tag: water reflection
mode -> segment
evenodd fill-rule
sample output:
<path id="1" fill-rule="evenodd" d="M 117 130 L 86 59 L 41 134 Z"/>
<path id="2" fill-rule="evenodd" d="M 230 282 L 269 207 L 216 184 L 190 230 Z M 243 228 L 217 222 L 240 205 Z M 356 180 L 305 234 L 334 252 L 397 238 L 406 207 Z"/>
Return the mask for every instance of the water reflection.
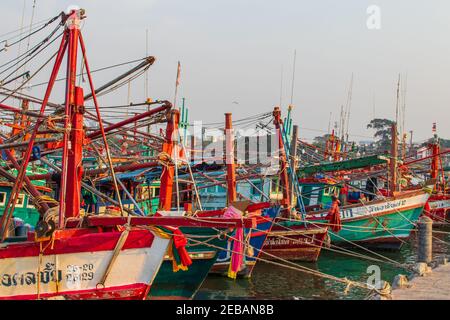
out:
<path id="1" fill-rule="evenodd" d="M 255 268 L 251 279 L 241 279 L 233 280 L 217 276 L 208 277 L 197 294 L 195 299 L 362 299 L 368 294 L 367 290 L 352 288 L 348 294 L 344 293 L 345 285 L 337 282 L 290 269 L 259 262 Z M 341 278 L 345 277 L 349 279 L 366 283 L 368 277 L 367 268 L 371 265 L 379 265 L 381 272 L 381 278 L 391 283 L 396 274 L 407 274 L 407 270 L 385 263 L 374 262 L 323 250 L 318 263 L 300 263 L 306 267 Z M 403 264 L 415 263 L 417 247 L 417 235 L 413 234 L 409 242 L 398 252 L 378 251 L 382 255 Z M 433 239 L 433 247 L 434 257 L 450 255 L 450 228 L 435 230 L 442 233 L 435 233 L 436 239 Z M 368 254 L 363 250 L 358 250 L 359 253 Z"/>

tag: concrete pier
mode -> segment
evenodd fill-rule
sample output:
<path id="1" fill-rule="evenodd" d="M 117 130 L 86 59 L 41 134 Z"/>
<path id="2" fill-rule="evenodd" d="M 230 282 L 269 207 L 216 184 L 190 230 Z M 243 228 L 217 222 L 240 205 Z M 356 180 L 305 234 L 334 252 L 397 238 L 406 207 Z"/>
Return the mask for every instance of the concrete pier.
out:
<path id="1" fill-rule="evenodd" d="M 448 263 L 444 265 L 440 265 L 432 270 L 431 272 L 426 273 L 422 276 L 415 276 L 405 287 L 392 290 L 391 296 L 393 300 L 450 300 L 450 264 Z"/>

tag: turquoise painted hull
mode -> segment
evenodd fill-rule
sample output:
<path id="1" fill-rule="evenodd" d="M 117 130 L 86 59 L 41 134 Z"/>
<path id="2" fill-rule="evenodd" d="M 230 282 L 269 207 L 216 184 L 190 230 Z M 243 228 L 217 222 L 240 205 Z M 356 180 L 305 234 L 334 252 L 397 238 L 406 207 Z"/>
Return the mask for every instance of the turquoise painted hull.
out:
<path id="1" fill-rule="evenodd" d="M 209 259 L 195 260 L 188 270 L 186 271 L 179 270 L 178 272 L 173 272 L 172 266 L 172 262 L 167 260 L 163 262 L 150 290 L 149 299 L 191 299 L 193 298 L 211 269 L 217 258 L 217 253 L 213 259 Z"/>
<path id="2" fill-rule="evenodd" d="M 192 299 L 207 276 L 210 270 L 216 261 L 218 256 L 218 249 L 203 244 L 199 245 L 189 242 L 187 248 L 187 250 L 192 259 L 192 263 L 186 271 L 180 270 L 173 273 L 172 261 L 168 260 L 164 260 L 154 280 L 147 299 Z M 189 235 L 202 236 L 213 236 L 217 234 L 217 231 L 210 228 L 180 228 L 189 240 Z M 224 239 L 215 238 L 207 243 L 221 248 L 225 248 L 227 244 L 226 236 Z M 198 238 L 199 241 L 204 241 L 205 239 Z"/>
<path id="3" fill-rule="evenodd" d="M 419 207 L 412 209 L 404 210 L 400 212 L 394 212 L 374 218 L 370 216 L 359 219 L 355 219 L 347 221 L 343 219 L 342 228 L 337 234 L 329 230 L 331 242 L 339 246 L 346 245 L 350 245 L 349 241 L 369 247 L 373 247 L 391 249 L 401 248 L 402 240 L 408 238 L 414 226 L 410 221 L 416 222 L 422 212 L 423 207 Z"/>

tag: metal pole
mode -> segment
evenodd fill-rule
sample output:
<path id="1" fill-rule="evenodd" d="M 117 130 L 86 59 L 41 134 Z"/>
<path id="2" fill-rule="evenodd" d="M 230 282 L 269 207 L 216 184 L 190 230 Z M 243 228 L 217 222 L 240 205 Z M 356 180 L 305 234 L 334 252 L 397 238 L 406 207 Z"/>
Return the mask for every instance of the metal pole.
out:
<path id="1" fill-rule="evenodd" d="M 159 209 L 164 210 L 170 210 L 172 201 L 173 180 L 174 172 L 174 166 L 168 158 L 167 164 L 163 166 L 163 171 L 161 176 L 161 180 L 159 200 Z M 167 153 L 168 157 L 172 157 L 174 146 L 173 133 L 178 129 L 179 117 L 180 115 L 178 110 L 171 110 L 168 123 L 166 129 L 166 141 L 163 146 L 163 152 Z"/>
<path id="2" fill-rule="evenodd" d="M 392 194 L 397 191 L 397 168 L 398 148 L 397 131 L 397 127 L 396 123 L 393 123 L 391 129 L 391 137 L 392 141 L 391 146 L 390 172 L 390 186 L 391 194 Z"/>
<path id="3" fill-rule="evenodd" d="M 296 171 L 297 163 L 297 149 L 298 143 L 297 145 L 298 135 L 298 126 L 294 124 L 293 129 L 291 143 L 291 150 L 290 154 L 291 158 L 291 169 L 294 173 Z M 294 181 L 290 181 L 291 195 L 292 200 L 294 197 Z"/>
<path id="4" fill-rule="evenodd" d="M 66 30 L 68 30 L 68 47 L 67 70 L 66 83 L 65 106 L 64 128 L 63 143 L 62 168 L 59 201 L 59 229 L 64 225 L 64 218 L 66 214 L 66 196 L 69 196 L 69 200 L 73 200 L 72 195 L 67 193 L 67 183 L 69 179 L 72 184 L 77 177 L 72 176 L 73 172 L 69 172 L 69 148 L 71 152 L 75 152 L 69 142 L 72 134 L 72 110 L 75 103 L 75 90 L 77 62 L 78 42 L 80 23 L 79 11 L 73 11 L 70 16 L 67 23 Z M 72 204 L 69 204 L 70 217 L 73 213 L 78 216 L 79 212 L 75 213 L 72 210 Z M 78 202 L 78 212 L 79 210 L 79 200 Z"/>
<path id="5" fill-rule="evenodd" d="M 225 133 L 226 145 L 225 158 L 227 170 L 227 178 L 226 176 L 227 184 L 227 195 L 228 207 L 232 202 L 236 201 L 237 196 L 236 189 L 235 162 L 234 164 L 234 134 L 232 126 L 232 113 L 225 113 Z"/>
<path id="6" fill-rule="evenodd" d="M 281 184 L 283 188 L 283 202 L 282 204 L 290 208 L 291 204 L 290 192 L 289 188 L 288 167 L 286 156 L 286 153 L 284 149 L 284 145 L 283 141 L 281 123 L 282 125 L 281 115 L 281 111 L 279 107 L 275 107 L 273 112 L 274 120 L 274 124 L 277 131 L 279 146 L 279 161 L 280 165 L 279 174 L 281 178 Z"/>

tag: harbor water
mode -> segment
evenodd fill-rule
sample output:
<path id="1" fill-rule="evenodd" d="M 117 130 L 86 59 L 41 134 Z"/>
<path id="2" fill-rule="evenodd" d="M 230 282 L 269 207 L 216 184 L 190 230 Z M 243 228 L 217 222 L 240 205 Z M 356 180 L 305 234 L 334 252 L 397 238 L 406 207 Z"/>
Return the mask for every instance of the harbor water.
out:
<path id="1" fill-rule="evenodd" d="M 298 271 L 262 262 L 258 262 L 255 268 L 251 279 L 238 279 L 234 280 L 218 276 L 208 276 L 194 299 L 364 299 L 370 291 L 353 287 L 345 294 L 346 285 L 332 280 L 315 276 Z M 373 265 L 378 266 L 381 274 L 381 279 L 391 283 L 397 274 L 403 274 L 408 275 L 410 271 L 404 268 L 390 264 L 353 257 L 323 249 L 319 260 L 315 263 L 300 263 L 304 266 L 334 276 L 360 282 L 367 283 L 369 276 L 373 275 L 373 269 Z M 401 264 L 413 265 L 416 261 L 417 241 L 415 231 L 409 241 L 398 251 L 376 251 L 382 255 Z M 450 228 L 435 229 L 433 244 L 433 259 L 442 256 L 448 256 L 450 252 Z M 357 253 L 370 255 L 368 251 L 351 249 Z"/>

